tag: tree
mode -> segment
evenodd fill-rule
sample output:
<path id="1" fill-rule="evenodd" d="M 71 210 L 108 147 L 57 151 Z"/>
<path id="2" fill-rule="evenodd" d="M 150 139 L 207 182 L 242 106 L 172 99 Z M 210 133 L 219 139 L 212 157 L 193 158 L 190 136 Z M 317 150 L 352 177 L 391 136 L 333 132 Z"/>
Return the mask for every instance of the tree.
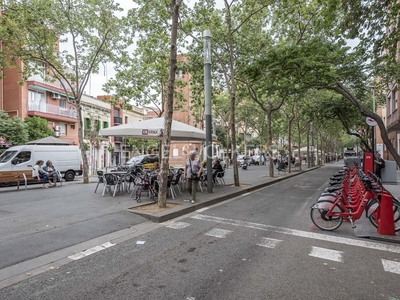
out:
<path id="1" fill-rule="evenodd" d="M 22 145 L 29 141 L 28 135 L 28 131 L 26 125 L 20 118 L 16 116 L 12 118 L 9 118 L 8 114 L 1 110 L 0 113 L 0 131 L 1 135 L 0 137 L 4 138 L 5 142 L 14 146 L 18 145 Z"/>
<path id="2" fill-rule="evenodd" d="M 116 51 L 123 51 L 130 44 L 128 27 L 124 24 L 125 18 L 116 16 L 123 10 L 112 0 L 96 0 L 86 1 L 82 0 L 70 1 L 44 0 L 35 1 L 31 0 L 11 0 L 3 3 L 4 15 L 1 19 L 2 28 L 7 28 L 0 31 L 0 39 L 4 44 L 3 55 L 9 55 L 12 59 L 17 58 L 23 62 L 21 69 L 21 79 L 26 80 L 29 74 L 38 70 L 45 71 L 47 81 L 59 81 L 68 96 L 68 102 L 76 107 L 78 120 L 78 137 L 82 158 L 84 183 L 88 183 L 88 165 L 83 133 L 83 124 L 81 106 L 81 98 L 91 74 L 99 72 L 99 64 L 104 61 L 112 60 Z M 59 52 L 59 43 L 70 43 L 71 51 Z"/>
<path id="3" fill-rule="evenodd" d="M 242 56 L 246 55 L 240 48 L 242 44 L 250 42 L 247 36 L 251 34 L 249 23 L 255 24 L 259 20 L 255 17 L 266 11 L 270 1 L 232 1 L 224 0 L 224 10 L 214 8 L 215 3 L 212 1 L 201 1 L 195 5 L 192 13 L 192 17 L 187 22 L 183 24 L 183 29 L 187 34 L 191 36 L 196 44 L 192 49 L 193 52 L 200 52 L 201 39 L 200 35 L 204 29 L 211 29 L 213 45 L 211 48 L 213 57 L 213 69 L 215 65 L 219 73 L 219 79 L 217 79 L 228 93 L 230 98 L 230 119 L 229 124 L 232 143 L 232 154 L 235 186 L 239 186 L 239 178 L 238 167 L 236 159 L 236 116 L 235 111 L 237 103 L 236 95 L 237 91 L 237 80 L 236 76 L 238 64 Z M 258 30 L 260 27 L 260 23 L 258 23 Z M 203 27 L 206 23 L 207 28 Z"/>
<path id="4" fill-rule="evenodd" d="M 27 117 L 23 120 L 26 126 L 28 134 L 28 141 L 36 140 L 42 138 L 50 136 L 54 136 L 54 133 L 49 127 L 46 119 L 39 117 L 34 116 L 32 117 Z"/>

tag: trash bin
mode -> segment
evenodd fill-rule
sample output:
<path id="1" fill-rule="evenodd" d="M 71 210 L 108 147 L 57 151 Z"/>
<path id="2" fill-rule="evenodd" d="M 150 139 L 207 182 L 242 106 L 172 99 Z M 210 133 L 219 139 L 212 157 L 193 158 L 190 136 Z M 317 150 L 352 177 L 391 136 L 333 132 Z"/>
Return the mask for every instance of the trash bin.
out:
<path id="1" fill-rule="evenodd" d="M 383 183 L 392 184 L 397 184 L 397 177 L 396 162 L 394 161 L 385 160 L 385 168 L 381 169 L 381 173 L 382 181 Z"/>

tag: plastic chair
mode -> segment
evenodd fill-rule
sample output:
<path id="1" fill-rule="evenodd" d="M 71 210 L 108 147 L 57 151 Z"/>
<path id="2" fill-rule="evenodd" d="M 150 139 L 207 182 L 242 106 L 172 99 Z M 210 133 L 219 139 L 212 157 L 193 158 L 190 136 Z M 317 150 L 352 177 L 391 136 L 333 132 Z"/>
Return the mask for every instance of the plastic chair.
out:
<path id="1" fill-rule="evenodd" d="M 120 179 L 117 175 L 109 173 L 105 173 L 107 174 L 104 174 L 104 186 L 102 195 L 103 197 L 105 193 L 107 189 L 108 190 L 111 192 L 111 187 L 114 186 L 113 193 L 113 197 L 115 197 L 116 191 L 120 189 L 121 183 L 122 183 Z"/>
<path id="2" fill-rule="evenodd" d="M 98 177 L 98 182 L 95 189 L 94 193 L 96 193 L 97 190 L 99 185 L 102 183 L 104 184 L 104 172 L 102 171 L 98 171 L 96 172 Z"/>
<path id="3" fill-rule="evenodd" d="M 287 166 L 284 162 L 280 162 L 278 165 L 277 169 L 278 171 L 278 175 L 280 172 L 284 172 L 284 174 L 286 174 L 286 170 Z"/>
<path id="4" fill-rule="evenodd" d="M 215 181 L 219 183 L 217 184 L 223 185 L 221 184 L 226 185 L 226 183 L 224 179 L 224 175 L 225 171 L 224 169 L 222 172 L 218 172 L 216 175 L 215 179 L 217 180 Z"/>

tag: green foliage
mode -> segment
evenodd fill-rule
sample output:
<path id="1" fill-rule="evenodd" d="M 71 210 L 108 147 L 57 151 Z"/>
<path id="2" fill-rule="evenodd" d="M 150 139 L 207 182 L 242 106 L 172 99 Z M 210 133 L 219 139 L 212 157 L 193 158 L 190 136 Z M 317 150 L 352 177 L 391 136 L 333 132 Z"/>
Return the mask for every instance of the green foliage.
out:
<path id="1" fill-rule="evenodd" d="M 136 43 L 135 48 L 131 55 L 124 53 L 118 57 L 116 67 L 116 73 L 115 78 L 111 78 L 104 87 L 107 92 L 114 92 L 114 99 L 122 99 L 125 105 L 130 102 L 134 103 L 138 106 L 150 106 L 157 115 L 161 116 L 165 109 L 165 105 L 167 98 L 167 92 L 169 73 L 170 39 L 171 33 L 170 20 L 171 16 L 169 6 L 163 1 L 154 1 L 150 2 L 142 0 L 133 0 L 137 7 L 129 11 L 127 18 L 131 26 L 137 34 L 135 36 Z M 179 89 L 187 85 L 182 79 L 176 78 L 175 80 L 174 109 L 181 109 L 184 105 L 186 101 Z M 185 62 L 178 60 L 178 69 L 179 73 L 186 74 Z"/>
<path id="2" fill-rule="evenodd" d="M 156 140 L 147 139 L 131 138 L 127 138 L 125 141 L 127 145 L 131 146 L 133 148 L 137 149 L 137 151 L 141 152 L 143 151 L 149 153 L 150 153 L 151 149 L 158 149 L 159 147 L 159 142 Z"/>
<path id="3" fill-rule="evenodd" d="M 34 116 L 35 117 L 26 117 L 24 120 L 28 134 L 28 141 L 36 140 L 42 138 L 50 136 L 54 136 L 54 132 L 50 129 L 47 123 L 47 120 L 43 118 Z"/>
<path id="4" fill-rule="evenodd" d="M 9 143 L 14 146 L 18 145 L 22 145 L 29 141 L 28 136 L 28 131 L 24 122 L 18 117 L 9 118 L 7 113 L 0 111 L 0 129 L 1 137 L 3 137 L 7 143 Z"/>

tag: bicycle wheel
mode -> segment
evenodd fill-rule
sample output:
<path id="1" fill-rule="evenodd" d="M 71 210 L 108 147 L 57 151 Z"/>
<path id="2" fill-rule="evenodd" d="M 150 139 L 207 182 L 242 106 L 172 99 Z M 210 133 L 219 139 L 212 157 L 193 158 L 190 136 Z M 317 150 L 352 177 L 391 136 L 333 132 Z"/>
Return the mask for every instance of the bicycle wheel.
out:
<path id="1" fill-rule="evenodd" d="M 332 231 L 340 227 L 343 222 L 343 217 L 339 216 L 326 216 L 326 213 L 330 210 L 334 213 L 338 213 L 343 212 L 343 208 L 336 204 L 330 200 L 322 200 L 315 203 L 311 208 L 310 214 L 312 222 L 320 229 L 328 231 Z"/>
<path id="2" fill-rule="evenodd" d="M 395 199 L 392 199 L 393 216 L 395 229 L 396 232 L 400 231 L 400 202 Z M 374 213 L 369 216 L 369 219 L 372 224 L 376 227 L 378 227 L 377 219 L 376 216 L 378 215 L 379 211 L 379 206 Z"/>

